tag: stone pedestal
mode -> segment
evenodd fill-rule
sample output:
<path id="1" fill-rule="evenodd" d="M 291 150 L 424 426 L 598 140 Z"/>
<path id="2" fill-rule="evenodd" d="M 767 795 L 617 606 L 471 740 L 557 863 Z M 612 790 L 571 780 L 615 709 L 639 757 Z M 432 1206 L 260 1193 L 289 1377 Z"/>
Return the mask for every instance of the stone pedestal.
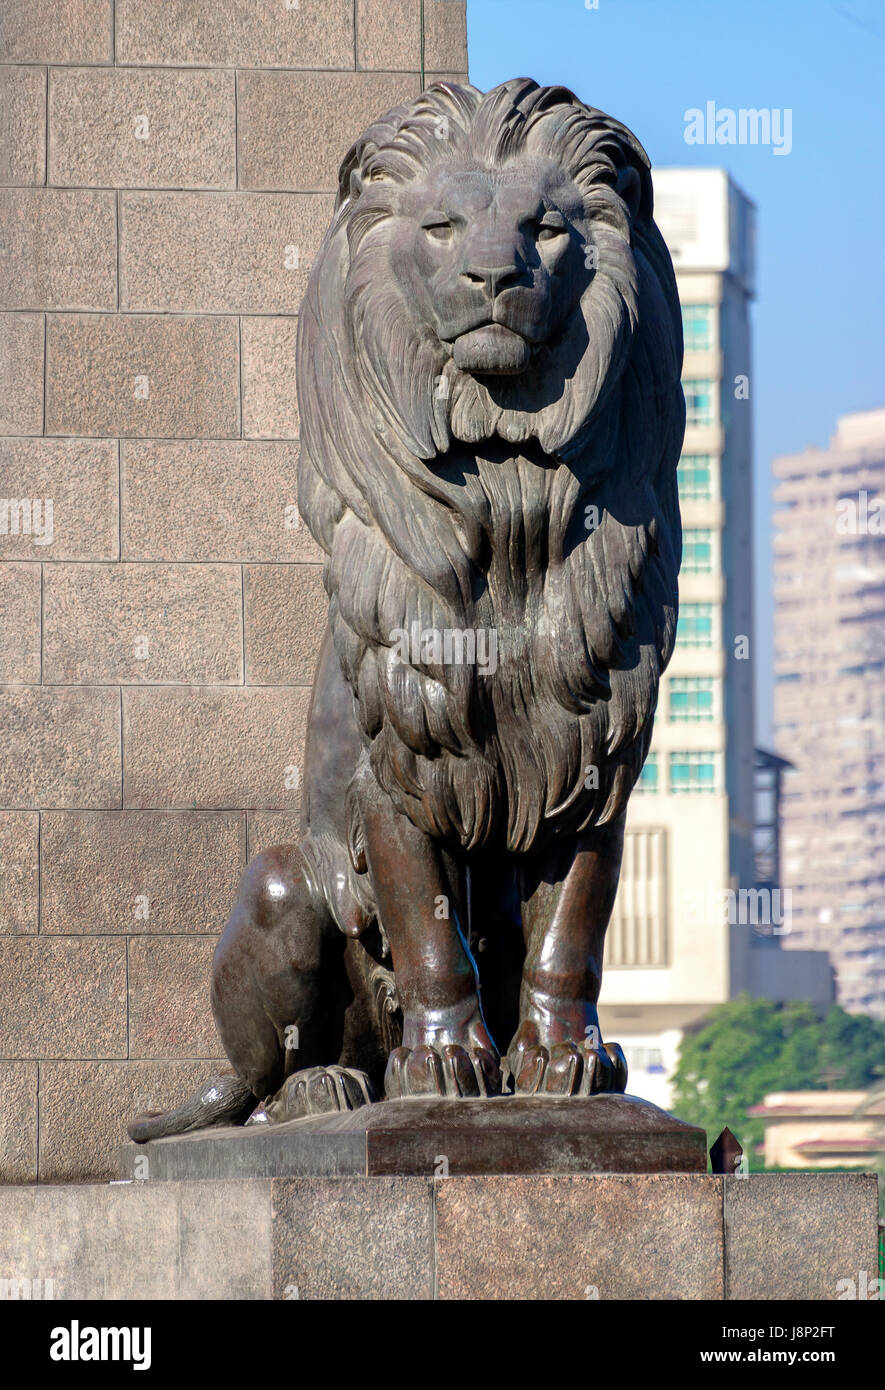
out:
<path id="1" fill-rule="evenodd" d="M 349 1112 L 300 1119 L 278 1124 L 212 1129 L 138 1145 L 128 1144 L 122 1148 L 122 1176 L 173 1180 L 307 1176 L 448 1176 L 452 1175 L 707 1172 L 705 1131 L 680 1121 L 650 1103 L 630 1096 L 599 1095 L 585 1098 L 412 1099 L 379 1103 Z"/>
<path id="2" fill-rule="evenodd" d="M 8 1279 L 52 1281 L 56 1299 L 426 1299 L 831 1300 L 846 1297 L 847 1284 L 867 1292 L 877 1273 L 877 1185 L 875 1176 L 860 1174 L 779 1174 L 724 1178 L 699 1174 L 526 1174 L 431 1177 L 310 1177 L 184 1181 L 132 1181 L 107 1185 L 0 1187 L 0 1275 Z"/>

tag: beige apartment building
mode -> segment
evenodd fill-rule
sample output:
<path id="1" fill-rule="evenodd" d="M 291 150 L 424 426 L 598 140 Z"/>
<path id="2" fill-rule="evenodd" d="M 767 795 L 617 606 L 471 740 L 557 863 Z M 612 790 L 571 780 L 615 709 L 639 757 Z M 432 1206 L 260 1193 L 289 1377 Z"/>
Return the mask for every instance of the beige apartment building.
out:
<path id="1" fill-rule="evenodd" d="M 652 750 L 630 806 L 621 885 L 609 934 L 602 1000 L 602 1029 L 624 1045 L 630 1065 L 630 1092 L 668 1106 L 670 1077 L 684 1029 L 742 990 L 772 998 L 827 997 L 830 986 L 824 958 L 807 953 L 786 956 L 780 947 L 790 925 L 778 895 L 756 894 L 754 855 L 754 659 L 752 532 L 752 374 L 749 307 L 754 291 L 754 206 L 721 169 L 659 169 L 655 172 L 656 218 L 672 254 L 683 309 L 687 426 L 678 479 L 684 531 L 677 647 L 662 684 Z"/>
<path id="2" fill-rule="evenodd" d="M 766 1167 L 804 1168 L 829 1167 L 857 1167 L 867 1170 L 885 1163 L 885 1089 L 880 1087 L 872 1090 L 785 1092 L 766 1095 L 763 1104 L 750 1109 L 748 1114 L 763 1118 L 765 1123 L 764 1160 Z"/>
<path id="3" fill-rule="evenodd" d="M 811 449 L 776 460 L 775 621 L 775 725 L 778 750 L 795 765 L 785 780 L 781 809 L 782 874 L 793 893 L 793 930 L 789 944 L 829 951 L 835 969 L 838 1000 L 847 1010 L 885 1019 L 885 409 L 840 418 L 828 449 Z"/>

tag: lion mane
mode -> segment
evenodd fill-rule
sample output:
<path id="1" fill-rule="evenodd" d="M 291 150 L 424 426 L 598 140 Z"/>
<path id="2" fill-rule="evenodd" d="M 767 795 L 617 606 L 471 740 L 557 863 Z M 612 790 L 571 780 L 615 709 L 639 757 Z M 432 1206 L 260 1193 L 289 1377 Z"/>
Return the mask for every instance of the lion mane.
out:
<path id="1" fill-rule="evenodd" d="M 299 319 L 296 377 L 302 425 L 298 508 L 324 552 L 331 632 L 342 671 L 354 694 L 361 733 L 374 774 L 400 811 L 422 830 L 469 851 L 487 845 L 524 853 L 559 835 L 610 822 L 622 812 L 648 751 L 660 679 L 674 644 L 681 539 L 676 472 L 684 431 L 681 318 L 671 260 L 654 221 L 649 159 L 630 131 L 566 90 L 519 78 L 484 94 L 472 87 L 441 83 L 372 124 L 342 163 L 335 215 L 315 262 Z M 391 264 L 391 192 L 446 159 L 481 168 L 538 155 L 557 160 L 580 191 L 591 227 L 596 269 L 564 329 L 521 377 L 478 378 L 459 370 L 432 330 L 417 322 Z M 495 631 L 497 667 L 443 661 L 432 647 L 404 661 L 394 633 Z M 625 172 L 641 189 L 632 216 L 618 190 Z"/>

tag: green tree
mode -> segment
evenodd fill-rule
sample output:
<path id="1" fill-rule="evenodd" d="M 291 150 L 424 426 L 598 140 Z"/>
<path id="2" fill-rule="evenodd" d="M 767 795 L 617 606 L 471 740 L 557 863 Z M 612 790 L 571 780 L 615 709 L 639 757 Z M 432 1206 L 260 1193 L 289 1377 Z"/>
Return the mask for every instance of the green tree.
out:
<path id="1" fill-rule="evenodd" d="M 673 1110 L 680 1118 L 705 1128 L 711 1144 L 726 1124 L 738 1136 L 753 1167 L 756 1147 L 764 1136 L 763 1120 L 747 1115 L 748 1109 L 761 1103 L 768 1092 L 796 1090 L 861 1089 L 881 1083 L 885 1073 L 885 1025 L 865 1016 L 848 1014 L 836 1004 L 823 1015 L 808 1002 L 779 1004 L 743 995 L 719 1006 L 684 1037 L 673 1085 Z"/>

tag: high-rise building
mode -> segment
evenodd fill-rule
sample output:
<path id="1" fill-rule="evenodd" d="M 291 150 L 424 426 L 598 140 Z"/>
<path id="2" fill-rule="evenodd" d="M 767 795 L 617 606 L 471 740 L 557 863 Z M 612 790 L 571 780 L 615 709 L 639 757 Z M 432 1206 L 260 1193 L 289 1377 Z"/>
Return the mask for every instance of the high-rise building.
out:
<path id="1" fill-rule="evenodd" d="M 603 1032 L 624 1044 L 631 1070 L 630 1091 L 668 1105 L 668 1080 L 684 1029 L 742 990 L 776 999 L 828 994 L 829 980 L 822 957 L 783 955 L 780 934 L 784 929 L 782 902 L 755 895 L 754 836 L 753 568 L 752 561 L 752 378 L 749 307 L 754 291 L 754 206 L 721 169 L 658 169 L 655 174 L 655 216 L 673 257 L 683 314 L 687 426 L 678 475 L 683 525 L 683 553 L 677 645 L 662 685 L 651 753 L 630 804 L 621 884 L 608 937 L 601 1009 Z"/>
<path id="2" fill-rule="evenodd" d="M 811 449 L 775 460 L 775 732 L 778 749 L 794 766 L 785 776 L 781 801 L 781 876 L 793 893 L 793 929 L 789 943 L 829 951 L 835 969 L 838 1001 L 848 1010 L 885 1018 L 885 409 L 842 417 L 828 449 Z"/>

